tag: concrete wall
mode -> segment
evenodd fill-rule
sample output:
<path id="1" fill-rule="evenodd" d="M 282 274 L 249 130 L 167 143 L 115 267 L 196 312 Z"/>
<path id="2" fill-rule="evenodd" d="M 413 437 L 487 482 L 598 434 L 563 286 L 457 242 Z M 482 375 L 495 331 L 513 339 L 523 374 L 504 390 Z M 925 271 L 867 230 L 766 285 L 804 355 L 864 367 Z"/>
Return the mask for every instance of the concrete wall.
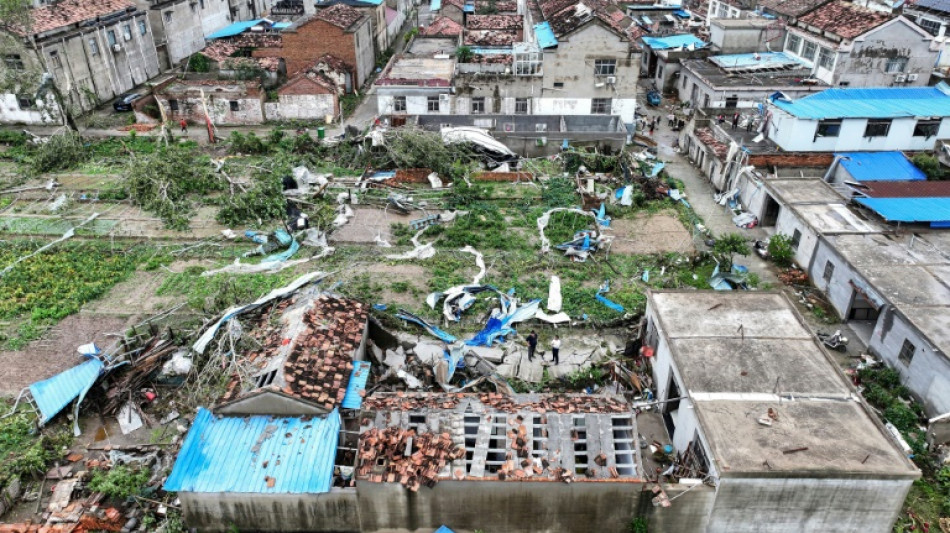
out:
<path id="1" fill-rule="evenodd" d="M 754 85 L 731 87 L 715 87 L 686 68 L 680 68 L 680 78 L 676 87 L 680 100 L 693 102 L 696 106 L 706 108 L 726 108 L 726 98 L 735 97 L 739 100 L 735 107 L 741 109 L 752 108 L 766 101 L 767 97 L 779 90 L 793 99 L 826 89 L 824 86 L 803 87 L 768 86 Z"/>
<path id="2" fill-rule="evenodd" d="M 465 481 L 443 480 L 432 489 L 423 488 L 414 493 L 395 483 L 358 483 L 358 494 L 361 528 L 363 532 L 381 531 L 430 533 L 444 523 L 456 530 L 481 530 L 490 532 L 551 533 L 591 531 L 595 524 L 598 531 L 624 531 L 639 510 L 643 482 L 577 482 L 569 484 L 547 481 L 539 482 Z"/>
<path id="3" fill-rule="evenodd" d="M 780 205 L 779 212 L 775 228 L 775 233 L 784 235 L 791 238 L 797 229 L 801 234 L 798 246 L 795 253 L 794 259 L 795 263 L 806 268 L 810 263 L 818 242 L 818 233 L 802 220 L 799 216 L 792 208 L 786 205 Z"/>
<path id="4" fill-rule="evenodd" d="M 767 33 L 764 27 L 771 23 L 765 20 L 760 24 L 750 22 L 748 26 L 736 26 L 724 27 L 713 20 L 709 26 L 710 35 L 709 39 L 711 44 L 718 49 L 720 54 L 731 54 L 761 52 L 766 51 L 768 46 L 774 47 L 784 42 L 784 31 L 781 35 L 775 32 Z M 767 38 L 773 40 L 767 42 Z"/>
<path id="5" fill-rule="evenodd" d="M 711 21 L 717 18 L 729 18 L 736 19 L 740 18 L 742 12 L 739 8 L 732 6 L 721 0 L 709 0 L 705 22 L 706 27 L 711 25 Z"/>
<path id="6" fill-rule="evenodd" d="M 206 42 L 204 37 L 230 24 L 231 22 L 228 2 L 222 0 L 184 0 L 165 3 L 151 2 L 155 4 L 148 10 L 148 18 L 155 35 L 156 47 L 163 48 L 171 67 L 204 48 Z"/>
<path id="7" fill-rule="evenodd" d="M 870 350 L 884 359 L 886 363 L 901 374 L 903 384 L 920 398 L 927 412 L 932 415 L 950 412 L 950 362 L 944 354 L 934 348 L 927 340 L 899 311 L 888 305 L 882 309 L 871 337 Z M 910 341 L 916 348 L 914 355 L 909 364 L 899 360 L 898 356 L 905 340 Z"/>
<path id="8" fill-rule="evenodd" d="M 209 88 L 205 90 L 208 103 L 208 111 L 215 125 L 256 125 L 264 122 L 264 114 L 263 95 L 258 96 L 218 94 Z M 205 116 L 204 109 L 198 96 L 167 94 L 157 94 L 156 99 L 165 110 L 169 118 L 176 122 L 182 118 L 194 121 L 203 121 Z M 172 112 L 169 103 L 169 99 L 177 99 L 179 107 L 178 111 Z M 231 110 L 231 101 L 237 102 L 237 110 Z"/>
<path id="9" fill-rule="evenodd" d="M 316 94 L 312 95 L 279 95 L 279 106 L 277 110 L 277 116 L 281 119 L 322 119 L 329 115 L 334 117 L 337 113 L 336 98 L 335 94 Z"/>
<path id="10" fill-rule="evenodd" d="M 20 107 L 17 95 L 13 94 L 0 94 L 0 124 L 44 125 L 49 124 L 62 124 L 62 119 L 55 101 L 51 95 L 44 100 L 37 101 L 35 106 L 24 108 Z"/>
<path id="11" fill-rule="evenodd" d="M 867 120 L 862 118 L 843 119 L 838 137 L 814 137 L 819 121 L 799 119 L 769 104 L 769 108 L 773 113 L 773 119 L 769 126 L 768 136 L 785 151 L 792 152 L 878 151 L 918 151 L 933 150 L 937 138 L 947 138 L 950 134 L 950 119 L 943 118 L 937 135 L 928 138 L 912 136 L 918 120 L 913 117 L 893 119 L 887 137 L 864 137 Z"/>
<path id="12" fill-rule="evenodd" d="M 405 114 L 416 115 L 454 114 L 454 100 L 449 93 L 449 87 L 433 88 L 403 87 L 395 86 L 376 86 L 377 113 L 381 115 L 395 113 L 393 100 L 397 96 L 403 96 L 406 100 L 406 109 Z M 428 96 L 440 97 L 440 112 L 429 112 L 428 107 Z"/>
<path id="13" fill-rule="evenodd" d="M 250 20 L 263 17 L 278 0 L 228 0 L 232 20 L 237 21 L 241 21 Z M 213 0 L 216 1 L 223 1 L 221 0 Z"/>
<path id="14" fill-rule="evenodd" d="M 700 142 L 693 134 L 693 130 L 689 130 L 685 138 L 687 156 L 691 163 L 700 169 L 701 173 L 709 180 L 718 191 L 721 191 L 724 185 L 725 178 L 724 173 L 725 166 L 723 162 L 718 159 L 713 151 Z"/>
<path id="15" fill-rule="evenodd" d="M 676 500 L 667 508 L 652 505 L 652 493 L 645 493 L 641 499 L 640 515 L 647 519 L 649 526 L 649 531 L 661 533 L 698 533 L 707 531 L 709 517 L 716 495 L 716 489 L 704 485 L 691 487 L 676 485 L 665 484 L 663 488 L 669 498 Z"/>
<path id="16" fill-rule="evenodd" d="M 359 511 L 355 489 L 333 489 L 330 493 L 313 495 L 291 494 L 276 494 L 272 495 L 235 493 L 200 493 L 182 492 L 178 493 L 184 512 L 184 519 L 187 525 L 203 532 L 225 532 L 233 524 L 243 531 L 278 531 L 285 532 L 298 531 L 348 533 L 360 531 Z"/>

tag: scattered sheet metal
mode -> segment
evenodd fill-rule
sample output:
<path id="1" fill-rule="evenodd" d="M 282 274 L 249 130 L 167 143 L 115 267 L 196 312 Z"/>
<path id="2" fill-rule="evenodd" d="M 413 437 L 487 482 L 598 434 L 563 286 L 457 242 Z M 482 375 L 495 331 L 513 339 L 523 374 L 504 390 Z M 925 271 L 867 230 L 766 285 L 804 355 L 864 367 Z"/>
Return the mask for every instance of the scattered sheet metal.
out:
<path id="1" fill-rule="evenodd" d="M 214 337 L 221 325 L 238 315 L 244 312 L 255 309 L 275 299 L 286 297 L 308 284 L 322 280 L 327 274 L 320 272 L 311 272 L 296 279 L 286 286 L 273 290 L 252 303 L 230 308 L 195 341 L 191 348 L 198 353 L 203 353 L 207 346 Z"/>
<path id="2" fill-rule="evenodd" d="M 395 317 L 421 326 L 429 333 L 447 343 L 452 343 L 457 341 L 456 337 L 430 324 L 416 315 L 402 309 L 400 309 Z"/>
<path id="3" fill-rule="evenodd" d="M 475 127 L 466 127 L 452 127 L 442 128 L 441 133 L 442 139 L 444 143 L 449 144 L 461 142 L 465 142 L 477 145 L 490 152 L 497 155 L 512 158 L 517 156 L 507 146 L 493 137 L 485 130 Z"/>
<path id="4" fill-rule="evenodd" d="M 334 252 L 335 248 L 328 245 L 325 233 L 316 228 L 310 228 L 305 231 L 303 240 L 299 245 L 297 240 L 291 240 L 291 247 L 282 254 L 276 254 L 264 259 L 258 263 L 242 263 L 238 257 L 231 265 L 217 269 L 206 271 L 200 274 L 205 277 L 223 273 L 245 274 L 252 273 L 274 273 L 307 262 L 321 259 Z M 300 244 L 310 247 L 319 248 L 320 252 L 308 258 L 303 258 L 291 261 L 287 260 L 300 248 Z M 287 255 L 286 258 L 279 257 Z"/>
<path id="5" fill-rule="evenodd" d="M 135 406 L 130 402 L 126 402 L 120 409 L 117 415 L 117 420 L 123 435 L 127 435 L 132 432 L 143 427 L 144 423 Z"/>
<path id="6" fill-rule="evenodd" d="M 617 191 L 617 197 L 621 205 L 627 207 L 632 206 L 633 201 L 632 199 L 634 188 L 631 186 L 625 186 Z"/>
<path id="7" fill-rule="evenodd" d="M 549 288 L 549 292 L 547 306 L 546 305 L 547 310 L 557 313 L 561 311 L 562 303 L 560 278 L 556 275 L 551 277 Z"/>
<path id="8" fill-rule="evenodd" d="M 537 220 L 537 225 L 539 232 L 541 243 L 541 253 L 549 253 L 551 246 L 549 239 L 545 236 L 544 231 L 549 224 L 551 215 L 557 212 L 571 212 L 592 218 L 596 221 L 596 213 L 585 211 L 580 209 L 572 208 L 553 208 L 541 215 Z"/>
<path id="9" fill-rule="evenodd" d="M 297 187 L 284 190 L 284 196 L 297 196 L 315 194 L 322 192 L 328 186 L 329 182 L 328 178 L 332 177 L 332 174 L 314 174 L 306 166 L 299 166 L 292 169 L 293 179 Z"/>
<path id="10" fill-rule="evenodd" d="M 497 340 L 515 332 L 512 325 L 534 318 L 537 314 L 540 307 L 540 299 L 532 300 L 523 306 L 517 307 L 515 299 L 502 300 L 502 306 L 493 310 L 486 326 L 473 337 L 464 343 L 470 346 L 490 346 Z"/>
<path id="11" fill-rule="evenodd" d="M 664 162 L 658 162 L 653 165 L 650 172 L 648 177 L 652 178 L 657 177 L 662 169 L 666 166 Z"/>
<path id="12" fill-rule="evenodd" d="M 473 278 L 472 285 L 479 285 L 481 280 L 486 275 L 486 266 L 484 260 L 483 254 L 471 246 L 469 245 L 460 250 L 460 251 L 475 255 L 476 259 L 476 265 L 479 269 L 479 273 Z"/>
<path id="13" fill-rule="evenodd" d="M 413 249 L 402 254 L 391 254 L 386 256 L 387 259 L 399 260 L 416 259 L 425 259 L 430 258 L 435 255 L 434 245 L 435 241 L 429 243 L 423 244 L 420 243 L 419 238 L 426 229 L 427 228 L 422 228 L 412 237 L 411 241 L 414 247 Z"/>
<path id="14" fill-rule="evenodd" d="M 362 404 L 363 395 L 365 392 L 366 384 L 370 375 L 371 365 L 370 361 L 353 361 L 353 369 L 350 376 L 344 397 L 341 403 L 341 407 L 345 409 L 359 409 Z"/>
<path id="15" fill-rule="evenodd" d="M 606 213 L 606 204 L 602 202 L 599 208 L 596 213 L 596 219 L 599 225 L 603 227 L 609 227 L 611 221 L 610 217 Z"/>
<path id="16" fill-rule="evenodd" d="M 618 312 L 623 313 L 625 312 L 625 308 L 621 305 L 617 303 L 610 300 L 603 296 L 605 294 L 610 290 L 609 280 L 605 280 L 604 284 L 599 288 L 595 297 L 596 299 L 608 307 Z"/>
<path id="17" fill-rule="evenodd" d="M 426 303 L 434 310 L 437 303 L 444 298 L 443 307 L 443 315 L 448 321 L 458 322 L 461 318 L 462 313 L 474 304 L 476 300 L 476 294 L 488 291 L 492 291 L 499 295 L 499 298 L 506 298 L 506 296 L 492 286 L 482 285 L 462 285 L 449 288 L 443 292 L 434 292 L 429 294 L 426 299 Z M 480 279 L 480 275 L 475 278 Z"/>
<path id="18" fill-rule="evenodd" d="M 31 384 L 28 388 L 36 406 L 40 410 L 39 425 L 41 426 L 46 424 L 71 402 L 76 399 L 77 408 L 87 393 L 105 370 L 105 365 L 99 358 L 91 357 L 82 363 L 64 371 L 50 378 Z"/>
<path id="19" fill-rule="evenodd" d="M 561 312 L 554 314 L 548 314 L 543 312 L 539 310 L 535 317 L 539 320 L 552 324 L 560 324 L 570 322 L 570 316 L 563 312 Z"/>
<path id="20" fill-rule="evenodd" d="M 713 289 L 720 291 L 731 291 L 737 288 L 742 289 L 748 289 L 747 274 L 737 271 L 731 271 L 725 274 L 721 272 L 719 263 L 718 262 L 708 282 Z"/>

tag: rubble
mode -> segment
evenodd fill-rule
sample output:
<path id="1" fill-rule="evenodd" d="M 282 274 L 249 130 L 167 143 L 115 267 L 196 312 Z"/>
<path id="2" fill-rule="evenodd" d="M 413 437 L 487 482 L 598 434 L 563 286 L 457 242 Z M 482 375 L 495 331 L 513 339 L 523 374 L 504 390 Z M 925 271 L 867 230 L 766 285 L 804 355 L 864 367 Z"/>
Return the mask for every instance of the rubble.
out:
<path id="1" fill-rule="evenodd" d="M 360 435 L 360 464 L 356 472 L 358 477 L 373 482 L 397 482 L 415 492 L 423 485 L 433 487 L 438 481 L 439 474 L 447 463 L 464 457 L 466 450 L 452 442 L 449 434 L 417 433 L 413 430 L 407 430 L 392 427 L 382 430 L 374 428 Z"/>

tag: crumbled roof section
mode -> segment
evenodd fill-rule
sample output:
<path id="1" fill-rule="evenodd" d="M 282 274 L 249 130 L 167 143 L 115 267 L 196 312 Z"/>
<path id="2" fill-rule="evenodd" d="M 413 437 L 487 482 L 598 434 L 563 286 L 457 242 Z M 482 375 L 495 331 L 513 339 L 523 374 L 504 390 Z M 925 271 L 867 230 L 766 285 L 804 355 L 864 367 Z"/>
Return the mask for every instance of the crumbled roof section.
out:
<path id="1" fill-rule="evenodd" d="M 416 434 L 415 430 L 390 427 L 382 430 L 373 428 L 361 434 L 359 453 L 360 465 L 356 473 L 359 478 L 374 482 L 398 482 L 412 491 L 416 491 L 423 485 L 431 487 L 438 483 L 439 474 L 450 461 L 461 459 L 465 454 L 465 449 L 453 442 L 449 433 L 434 434 L 430 433 Z M 418 450 L 412 454 L 412 449 Z"/>
<path id="2" fill-rule="evenodd" d="M 483 404 L 501 412 L 514 413 L 520 411 L 534 411 L 540 413 L 624 413 L 630 411 L 630 406 L 621 400 L 613 397 L 582 395 L 546 395 L 534 400 L 523 400 L 498 393 L 482 393 L 475 395 L 459 393 L 436 395 L 424 393 L 406 393 L 398 392 L 394 395 L 378 395 L 367 397 L 363 404 L 363 410 L 397 410 L 408 411 L 424 409 L 454 409 L 466 398 L 475 396 Z"/>
<path id="3" fill-rule="evenodd" d="M 347 62 L 334 55 L 327 53 L 318 58 L 314 63 L 314 66 L 308 70 L 317 70 L 321 65 L 325 65 L 329 69 L 338 72 L 351 72 L 353 69 Z"/>
<path id="4" fill-rule="evenodd" d="M 283 44 L 282 36 L 271 33 L 261 33 L 245 32 L 230 41 L 240 47 L 253 48 L 281 48 Z"/>
<path id="5" fill-rule="evenodd" d="M 805 25 L 815 27 L 823 31 L 837 35 L 845 39 L 852 39 L 859 36 L 891 19 L 891 15 L 852 4 L 843 0 L 836 0 L 817 8 L 798 19 L 798 26 Z"/>
<path id="6" fill-rule="evenodd" d="M 494 9 L 501 13 L 505 13 L 509 12 L 516 13 L 518 10 L 516 1 L 512 0 L 501 0 L 494 2 Z M 490 0 L 476 0 L 476 12 L 481 9 L 490 7 L 492 3 Z"/>
<path id="7" fill-rule="evenodd" d="M 220 64 L 221 68 L 230 69 L 240 68 L 242 66 L 257 66 L 265 70 L 272 71 L 278 70 L 280 62 L 278 57 L 258 58 L 234 57 L 234 55 L 242 47 L 234 43 L 221 40 L 216 40 L 202 50 L 200 53 L 209 59 Z"/>
<path id="8" fill-rule="evenodd" d="M 484 46 L 509 46 L 516 42 L 520 42 L 521 38 L 521 32 L 510 30 L 466 30 L 463 41 L 465 45 Z"/>
<path id="9" fill-rule="evenodd" d="M 359 10 L 350 6 L 340 3 L 321 10 L 316 14 L 316 18 L 327 22 L 345 30 L 348 29 L 358 21 L 362 19 L 363 15 Z"/>
<path id="10" fill-rule="evenodd" d="M 619 35 L 625 38 L 629 36 L 627 32 L 634 21 L 625 15 L 621 8 L 607 0 L 548 0 L 539 4 L 542 13 L 551 26 L 556 36 L 561 37 L 576 29 L 591 19 L 598 19 Z"/>
<path id="11" fill-rule="evenodd" d="M 523 29 L 523 17 L 520 15 L 470 15 L 466 21 L 466 28 L 472 30 L 519 30 Z"/>
<path id="12" fill-rule="evenodd" d="M 767 10 L 780 14 L 792 17 L 799 17 L 820 6 L 828 2 L 830 0 L 759 0 L 759 6 Z"/>
<path id="13" fill-rule="evenodd" d="M 220 40 L 216 40 L 199 52 L 209 59 L 216 62 L 221 62 L 232 57 L 234 53 L 238 52 L 239 47 L 232 43 Z"/>
<path id="14" fill-rule="evenodd" d="M 294 76 L 282 87 L 278 90 L 278 94 L 283 94 L 285 91 L 290 89 L 292 85 L 296 85 L 301 80 L 307 80 L 314 83 L 332 93 L 337 91 L 337 87 L 335 82 L 323 73 L 310 69 L 303 71 L 299 72 Z"/>
<path id="15" fill-rule="evenodd" d="M 440 16 L 427 26 L 419 30 L 419 35 L 427 37 L 456 37 L 462 34 L 462 26 L 458 23 L 448 17 Z"/>
<path id="16" fill-rule="evenodd" d="M 699 141 L 711 149 L 718 159 L 723 160 L 728 152 L 728 146 L 724 143 L 718 140 L 709 128 L 699 128 L 695 130 L 694 134 Z"/>
<path id="17" fill-rule="evenodd" d="M 113 13 L 136 8 L 130 0 L 63 0 L 53 4 L 34 9 L 32 13 L 32 32 L 36 34 L 67 26 Z"/>
<path id="18" fill-rule="evenodd" d="M 368 312 L 361 302 L 336 298 L 324 295 L 318 298 L 303 320 L 309 329 L 300 338 L 284 365 L 284 379 L 287 385 L 283 392 L 307 399 L 328 409 L 338 406 L 344 396 L 349 374 L 352 369 L 352 354 L 360 346 Z"/>

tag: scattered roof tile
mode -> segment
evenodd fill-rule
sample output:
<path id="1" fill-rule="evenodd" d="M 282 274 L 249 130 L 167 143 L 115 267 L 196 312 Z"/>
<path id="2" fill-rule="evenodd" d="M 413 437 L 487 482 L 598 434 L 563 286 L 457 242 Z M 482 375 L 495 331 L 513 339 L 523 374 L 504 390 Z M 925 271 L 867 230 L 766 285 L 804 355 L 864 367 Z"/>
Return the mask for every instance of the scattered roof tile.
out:
<path id="1" fill-rule="evenodd" d="M 342 4 L 335 4 L 327 8 L 321 10 L 316 14 L 316 18 L 325 21 L 342 29 L 347 30 L 357 22 L 363 18 L 363 14 L 358 9 L 341 3 Z"/>
<path id="2" fill-rule="evenodd" d="M 523 17 L 520 15 L 470 15 L 466 21 L 466 28 L 470 30 L 508 30 L 515 31 L 523 29 Z"/>
<path id="3" fill-rule="evenodd" d="M 48 31 L 95 18 L 119 11 L 123 11 L 136 8 L 130 0 L 63 0 L 53 4 L 34 9 L 32 13 L 32 30 L 34 34 Z"/>
<path id="4" fill-rule="evenodd" d="M 724 143 L 718 140 L 709 128 L 699 128 L 695 130 L 694 134 L 700 142 L 711 149 L 718 159 L 724 160 L 728 152 L 728 146 Z"/>
<path id="5" fill-rule="evenodd" d="M 816 9 L 798 19 L 798 25 L 815 27 L 824 32 L 832 33 L 846 39 L 852 39 L 886 22 L 892 18 L 890 14 L 885 13 L 858 6 L 842 0 L 835 0 Z"/>
<path id="6" fill-rule="evenodd" d="M 423 484 L 432 488 L 438 481 L 440 473 L 448 462 L 460 459 L 465 456 L 465 449 L 453 442 L 449 433 L 417 433 L 413 430 L 394 427 L 383 429 L 373 428 L 360 435 L 358 477 L 373 482 L 398 482 L 413 491 L 417 491 Z"/>
<path id="7" fill-rule="evenodd" d="M 560 37 L 576 29 L 591 19 L 598 19 L 620 36 L 626 38 L 633 21 L 623 13 L 621 8 L 607 0 L 548 0 L 539 4 L 541 11 L 557 37 Z"/>
<path id="8" fill-rule="evenodd" d="M 828 0 L 760 0 L 758 5 L 767 10 L 776 13 L 792 17 L 799 17 L 820 6 L 830 1 Z"/>
<path id="9" fill-rule="evenodd" d="M 516 42 L 520 42 L 522 35 L 521 31 L 507 30 L 466 30 L 463 41 L 465 45 L 484 46 L 509 46 Z"/>
<path id="10" fill-rule="evenodd" d="M 314 62 L 314 66 L 310 70 L 317 70 L 324 65 L 327 69 L 343 73 L 350 72 L 354 69 L 345 61 L 332 54 L 328 53 L 323 55 Z"/>
<path id="11" fill-rule="evenodd" d="M 432 23 L 427 26 L 420 29 L 419 35 L 427 37 L 456 37 L 462 34 L 462 26 L 450 18 L 443 16 L 439 16 Z"/>

